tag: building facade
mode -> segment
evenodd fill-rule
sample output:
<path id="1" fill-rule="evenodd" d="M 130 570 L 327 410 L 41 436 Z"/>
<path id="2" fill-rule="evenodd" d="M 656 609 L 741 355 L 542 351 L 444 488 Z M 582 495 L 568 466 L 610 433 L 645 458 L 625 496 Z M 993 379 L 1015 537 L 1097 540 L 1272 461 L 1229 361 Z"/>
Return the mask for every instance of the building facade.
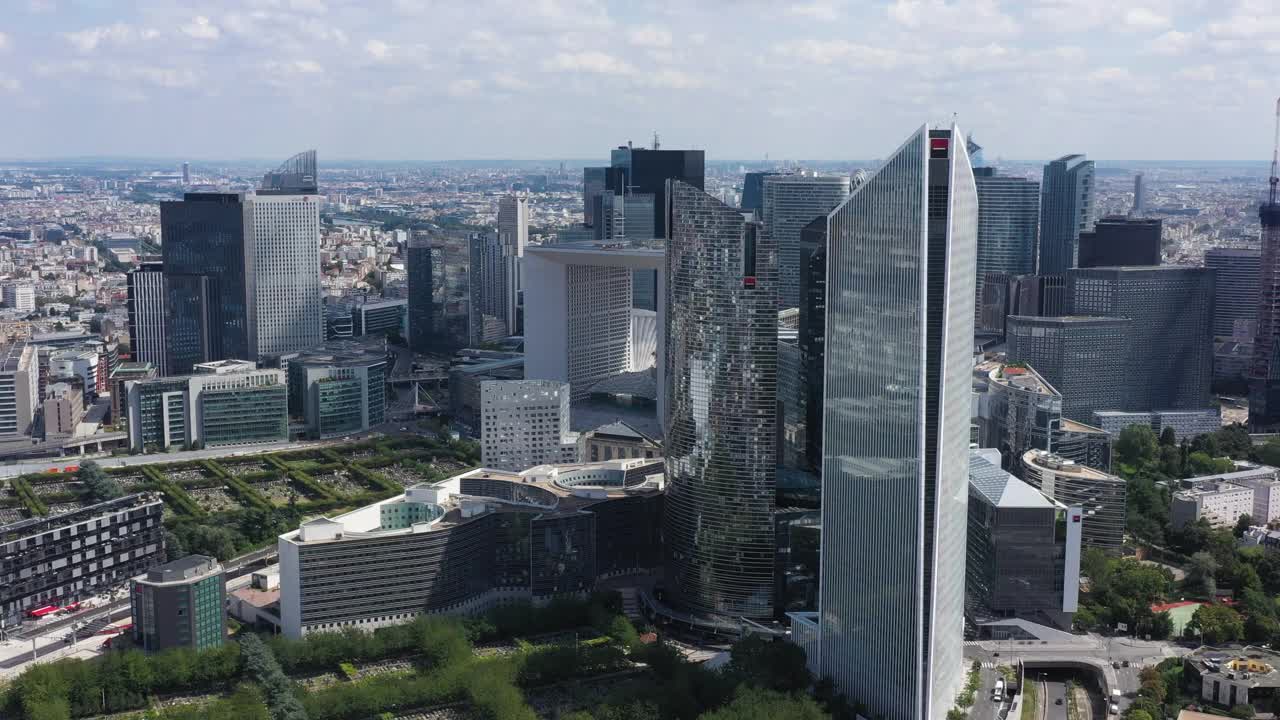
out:
<path id="1" fill-rule="evenodd" d="M 779 308 L 799 307 L 800 303 L 800 275 L 802 271 L 801 231 L 816 218 L 827 215 L 849 195 L 851 181 L 849 176 L 843 175 L 824 176 L 811 173 L 786 174 L 765 177 L 763 216 L 766 229 L 772 241 L 778 248 L 779 278 Z"/>
<path id="2" fill-rule="evenodd" d="M 1232 337 L 1236 335 L 1237 322 L 1242 322 L 1256 330 L 1259 281 L 1261 273 L 1261 251 L 1256 248 L 1208 248 L 1204 255 L 1205 267 L 1215 272 L 1215 286 L 1212 331 L 1215 337 Z M 1249 331 L 1248 336 L 1252 337 L 1254 333 Z"/>
<path id="3" fill-rule="evenodd" d="M 351 337 L 375 336 L 380 337 L 391 335 L 402 337 L 406 336 L 408 300 L 403 299 L 384 299 L 380 300 L 356 302 L 351 308 Z"/>
<path id="4" fill-rule="evenodd" d="M 1254 504 L 1254 492 L 1252 487 L 1209 478 L 1198 478 L 1185 484 L 1190 486 L 1172 493 L 1170 508 L 1170 526 L 1177 530 L 1203 519 L 1211 526 L 1221 528 L 1233 528 L 1241 516 L 1251 514 Z"/>
<path id="5" fill-rule="evenodd" d="M 1093 224 L 1096 187 L 1094 162 L 1086 159 L 1081 153 L 1064 156 L 1047 164 L 1044 168 L 1041 187 L 1042 191 L 1040 210 L 1040 242 L 1036 272 L 1040 275 L 1062 273 L 1077 266 L 1078 248 L 1080 233 L 1090 230 Z"/>
<path id="6" fill-rule="evenodd" d="M 3 300 L 6 307 L 16 311 L 28 313 L 33 312 L 36 308 L 34 287 L 28 284 L 18 283 L 5 284 L 3 291 Z"/>
<path id="7" fill-rule="evenodd" d="M 487 381 L 480 385 L 480 439 L 482 462 L 484 467 L 517 472 L 539 465 L 578 461 L 578 435 L 569 432 L 570 387 L 563 382 L 536 380 Z"/>
<path id="8" fill-rule="evenodd" d="M 1151 266 L 1160 265 L 1162 261 L 1162 224 L 1160 219 L 1134 218 L 1119 216 L 1110 216 L 1098 219 L 1092 231 L 1080 232 L 1078 262 L 1080 268 L 1120 266 Z"/>
<path id="9" fill-rule="evenodd" d="M 149 362 L 122 362 L 112 371 L 110 379 L 110 390 L 112 402 L 112 423 L 120 426 L 127 416 L 128 401 L 127 383 L 131 381 L 157 377 L 156 367 Z"/>
<path id="10" fill-rule="evenodd" d="M 778 250 L 762 226 L 689 183 L 670 182 L 671 226 L 666 255 L 667 299 L 665 363 L 668 380 L 660 386 L 666 394 L 664 420 L 668 494 L 663 526 L 667 555 L 667 578 L 676 603 L 694 612 L 718 616 L 771 617 L 774 612 L 774 500 L 776 491 Z"/>
<path id="11" fill-rule="evenodd" d="M 32 518 L 0 527 L 0 617 L 7 628 L 22 623 L 31 611 L 52 605 L 61 606 L 119 588 L 131 578 L 162 562 L 165 554 L 162 522 L 163 502 L 159 494 L 132 494 L 63 514 Z"/>
<path id="12" fill-rule="evenodd" d="M 1271 432 L 1280 426 L 1280 359 L 1277 355 L 1276 345 L 1280 342 L 1280 204 L 1277 200 L 1276 185 L 1272 184 L 1269 201 L 1260 205 L 1259 214 L 1262 228 L 1259 284 L 1257 297 L 1256 332 L 1253 357 L 1248 376 L 1250 385 L 1249 424 L 1251 432 Z"/>
<path id="13" fill-rule="evenodd" d="M 961 689 L 969 437 L 978 213 L 977 193 L 963 135 L 957 128 L 933 130 L 921 127 L 829 217 L 825 405 L 823 457 L 819 673 L 832 678 L 839 690 L 886 717 L 943 720 Z"/>
<path id="14" fill-rule="evenodd" d="M 139 267 L 127 274 L 127 298 L 128 328 L 133 360 L 140 362 L 146 362 L 163 372 L 166 367 L 166 288 L 162 263 L 142 263 Z"/>
<path id="15" fill-rule="evenodd" d="M 1213 433 L 1222 427 L 1222 419 L 1217 407 L 1203 410 L 1138 412 L 1110 411 L 1098 411 L 1094 413 L 1095 424 L 1114 437 L 1118 437 L 1119 433 L 1128 426 L 1138 424 L 1149 426 L 1158 437 L 1167 428 L 1171 428 L 1179 442 L 1193 439 L 1199 435 Z"/>
<path id="16" fill-rule="evenodd" d="M 345 343 L 334 342 L 286 357 L 290 416 L 304 418 L 309 436 L 316 438 L 332 438 L 366 432 L 386 422 L 386 404 L 387 355 L 384 344 L 363 345 L 352 342 Z"/>
<path id="17" fill-rule="evenodd" d="M 14 439 L 30 435 L 37 408 L 42 398 L 39 386 L 39 372 L 36 347 L 22 340 L 16 340 L 0 347 L 0 438 Z"/>
<path id="18" fill-rule="evenodd" d="M 226 600 L 225 575 L 222 566 L 214 557 L 191 555 L 152 568 L 144 575 L 133 580 L 130 594 L 133 638 L 136 645 L 145 652 L 152 653 L 174 648 L 201 650 L 220 646 L 226 638 Z"/>
<path id="19" fill-rule="evenodd" d="M 975 292 L 975 301 L 980 313 L 985 291 L 985 278 L 992 273 L 1003 273 L 1009 276 L 1027 275 L 1035 272 L 1036 254 L 1039 232 L 1040 184 L 1023 178 L 999 175 L 993 167 L 974 168 L 979 210 L 978 217 L 977 282 Z"/>
<path id="20" fill-rule="evenodd" d="M 319 242 L 319 197 L 311 194 L 273 194 L 252 196 L 246 207 L 246 254 L 252 273 L 250 280 L 250 309 L 254 331 L 252 353 L 244 357 L 255 359 L 263 356 L 299 350 L 318 345 L 325 339 L 320 282 Z"/>
<path id="21" fill-rule="evenodd" d="M 128 418 L 130 448 L 138 453 L 175 448 L 188 449 L 234 445 L 281 442 L 288 440 L 288 398 L 284 371 L 276 369 L 258 370 L 252 361 L 221 361 L 195 365 L 193 375 L 137 380 L 127 383 L 129 401 Z"/>
<path id="22" fill-rule="evenodd" d="M 1124 349 L 1132 324 L 1129 319 L 1090 317 L 1043 317 L 1009 316 L 1007 328 L 1007 357 L 1009 362 L 1029 364 L 1062 395 L 1063 416 L 1084 423 L 1094 423 L 1094 411 L 1113 409 L 1123 395 L 1128 376 L 1127 359 Z"/>
<path id="23" fill-rule="evenodd" d="M 1125 513 L 1126 485 L 1123 479 L 1073 462 L 1054 454 L 1039 450 L 1030 450 L 1022 457 L 1022 479 L 1051 499 L 1068 506 L 1079 506 L 1084 510 L 1082 543 L 1085 547 L 1096 548 L 1110 552 L 1119 552 L 1122 546 L 1126 518 Z"/>

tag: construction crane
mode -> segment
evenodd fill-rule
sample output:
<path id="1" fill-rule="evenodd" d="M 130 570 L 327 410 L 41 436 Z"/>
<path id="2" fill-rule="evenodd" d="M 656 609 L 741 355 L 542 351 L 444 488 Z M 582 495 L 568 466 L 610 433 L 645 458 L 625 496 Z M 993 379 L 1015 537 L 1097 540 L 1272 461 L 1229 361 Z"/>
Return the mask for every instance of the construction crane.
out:
<path id="1" fill-rule="evenodd" d="M 1273 157 L 1270 169 L 1269 185 L 1270 183 L 1269 205 L 1275 206 L 1277 202 L 1277 187 L 1280 182 L 1280 170 L 1278 170 L 1278 163 L 1280 163 L 1280 98 L 1277 98 L 1276 111 L 1275 136 L 1273 146 Z"/>

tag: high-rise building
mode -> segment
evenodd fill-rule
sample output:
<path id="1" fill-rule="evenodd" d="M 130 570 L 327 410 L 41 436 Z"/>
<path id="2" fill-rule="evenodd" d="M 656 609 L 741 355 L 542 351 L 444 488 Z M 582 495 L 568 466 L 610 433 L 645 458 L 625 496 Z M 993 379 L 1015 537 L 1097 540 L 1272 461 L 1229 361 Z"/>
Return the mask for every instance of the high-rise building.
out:
<path id="1" fill-rule="evenodd" d="M 127 415 L 128 401 L 127 384 L 131 381 L 157 377 L 157 367 L 150 362 L 122 362 L 110 373 L 109 382 L 111 397 L 111 419 L 113 424 L 120 425 Z"/>
<path id="2" fill-rule="evenodd" d="M 1040 188 L 1038 183 L 1023 178 L 997 175 L 994 168 L 981 167 L 974 170 L 979 203 L 976 302 L 981 313 L 987 275 L 994 273 L 1004 273 L 1010 276 L 1034 274 L 1039 220 Z"/>
<path id="3" fill-rule="evenodd" d="M 1248 326 L 1256 328 L 1258 305 L 1259 279 L 1261 272 L 1261 250 L 1257 248 L 1208 248 L 1205 253 L 1205 267 L 1215 271 L 1214 311 L 1212 329 L 1215 337 L 1233 337 L 1236 333 L 1236 322 L 1244 322 Z"/>
<path id="4" fill-rule="evenodd" d="M 656 237 L 666 237 L 668 200 L 666 181 L 675 179 L 699 189 L 704 188 L 705 176 L 705 152 L 701 150 L 663 150 L 656 148 L 633 148 L 629 145 L 619 147 L 611 151 L 611 166 L 606 179 L 606 188 L 617 194 L 650 194 L 654 196 L 653 226 Z"/>
<path id="5" fill-rule="evenodd" d="M 826 215 L 849 195 L 851 179 L 845 175 L 828 176 L 805 173 L 786 175 L 773 175 L 765 178 L 763 220 L 771 239 L 778 249 L 779 287 L 779 308 L 799 307 L 800 302 L 800 279 L 802 260 L 800 237 L 802 229 L 820 215 Z"/>
<path id="6" fill-rule="evenodd" d="M 872 713 L 892 718 L 943 720 L 961 688 L 969 438 L 978 209 L 977 193 L 963 134 L 954 126 L 943 131 L 921 127 L 829 217 L 826 364 L 823 458 L 819 674 L 832 677 L 838 690 L 866 704 Z"/>
<path id="7" fill-rule="evenodd" d="M 822 442 L 824 363 L 825 354 L 826 302 L 827 216 L 823 215 L 816 218 L 802 229 L 800 239 L 801 262 L 798 338 L 802 376 L 801 383 L 805 391 L 805 465 L 817 473 L 821 473 Z"/>
<path id="8" fill-rule="evenodd" d="M 475 321 L 472 326 L 473 343 L 495 342 L 517 331 L 519 320 L 520 273 L 524 250 L 517 233 L 501 232 L 497 233 L 477 233 L 470 238 L 470 284 Z"/>
<path id="9" fill-rule="evenodd" d="M 182 162 L 182 181 L 184 186 L 189 185 L 190 183 L 190 166 L 189 162 Z"/>
<path id="10" fill-rule="evenodd" d="M 1133 322 L 1124 318 L 1102 317 L 1049 317 L 1009 316 L 1007 331 L 1007 358 L 1010 363 L 1025 363 L 1035 368 L 1062 395 L 1062 414 L 1066 417 L 1084 423 L 1092 423 L 1094 411 L 1113 409 L 1123 396 L 1128 378 L 1126 346 Z"/>
<path id="11" fill-rule="evenodd" d="M 759 223 L 687 182 L 669 182 L 671 221 L 666 260 L 669 307 L 666 320 L 665 445 L 668 490 L 664 521 L 669 589 L 677 604 L 696 613 L 733 617 L 767 618 L 775 614 L 774 521 L 776 482 L 778 286 L 777 248 Z"/>
<path id="12" fill-rule="evenodd" d="M 763 220 L 764 198 L 764 184 L 767 177 L 782 174 L 777 172 L 760 171 L 745 173 L 741 205 L 743 212 L 753 212 Z"/>
<path id="13" fill-rule="evenodd" d="M 1144 185 L 1144 175 L 1141 173 L 1137 173 L 1134 178 L 1134 199 L 1131 213 L 1131 217 L 1138 218 L 1145 217 L 1146 213 Z"/>
<path id="14" fill-rule="evenodd" d="M 410 347 L 416 352 L 450 353 L 470 344 L 472 323 L 471 258 L 471 239 L 468 235 L 415 231 L 409 240 L 406 249 L 408 284 L 408 322 Z"/>
<path id="15" fill-rule="evenodd" d="M 251 316 L 255 334 L 251 336 L 253 358 L 312 347 L 324 341 L 324 328 L 320 280 L 319 244 L 320 240 L 319 196 L 312 194 L 282 194 L 253 195 L 246 206 L 246 256 L 252 273 L 250 279 Z"/>
<path id="16" fill-rule="evenodd" d="M 1096 548 L 1116 553 L 1122 548 L 1126 517 L 1126 482 L 1121 478 L 1084 466 L 1043 450 L 1029 450 L 1023 456 L 1021 464 L 1022 479 L 1049 497 L 1067 506 L 1080 506 L 1083 510 L 1082 546 L 1089 548 Z"/>
<path id="17" fill-rule="evenodd" d="M 416 230 L 409 239 L 405 249 L 407 284 L 407 307 L 408 343 L 413 352 L 424 353 L 445 350 L 434 346 L 437 340 L 434 327 L 433 276 L 432 247 L 431 235 Z"/>
<path id="18" fill-rule="evenodd" d="M 578 435 L 569 431 L 570 390 L 568 384 L 545 380 L 483 381 L 480 386 L 480 441 L 483 467 L 518 472 L 538 465 L 578 462 Z"/>
<path id="19" fill-rule="evenodd" d="M 1071 154 L 1053 161 L 1044 167 L 1042 182 L 1042 196 L 1040 208 L 1040 241 L 1036 273 L 1043 274 L 1061 273 L 1076 266 L 1079 236 L 1081 232 L 1090 230 L 1093 220 L 1095 198 L 1094 163 L 1080 154 Z"/>
<path id="20" fill-rule="evenodd" d="M 593 211 L 593 199 L 598 195 L 604 192 L 606 187 L 606 178 L 608 174 L 609 167 L 583 167 L 583 190 L 584 222 L 585 226 L 594 226 L 595 222 Z"/>
<path id="21" fill-rule="evenodd" d="M 1162 260 L 1161 239 L 1161 219 L 1131 218 L 1120 216 L 1109 216 L 1098 220 L 1092 231 L 1081 232 L 1079 236 L 1078 267 L 1083 268 L 1120 266 L 1149 266 L 1160 265 Z"/>
<path id="22" fill-rule="evenodd" d="M 36 307 L 34 286 L 28 284 L 18 283 L 5 284 L 3 291 L 3 299 L 6 307 L 15 310 L 28 313 L 34 311 Z"/>
<path id="23" fill-rule="evenodd" d="M 162 373 L 166 367 L 166 351 L 168 344 L 166 337 L 166 296 L 163 264 L 159 262 L 146 262 L 127 274 L 127 297 L 128 327 L 132 356 L 136 361 L 149 363 Z"/>
<path id="24" fill-rule="evenodd" d="M 0 347 L 0 439 L 13 439 L 31 434 L 33 421 L 42 396 L 39 387 L 39 371 L 36 347 L 22 340 L 16 340 Z"/>
<path id="25" fill-rule="evenodd" d="M 1250 383 L 1249 424 L 1251 432 L 1269 432 L 1280 426 L 1280 359 L 1276 347 L 1280 342 L 1280 202 L 1277 197 L 1276 166 L 1272 165 L 1269 201 L 1260 205 L 1259 214 L 1262 228 L 1261 247 L 1261 266 L 1256 317 L 1257 322 L 1253 356 L 1248 375 Z"/>
<path id="26" fill-rule="evenodd" d="M 500 198 L 497 215 L 497 227 L 498 239 L 504 250 L 504 254 L 509 258 L 507 272 L 511 276 L 508 280 L 509 287 L 505 299 L 507 306 L 504 315 L 509 334 L 519 334 L 523 332 L 521 295 L 524 285 L 522 275 L 524 253 L 528 243 L 529 217 L 529 199 L 526 195 L 510 194 Z"/>
<path id="27" fill-rule="evenodd" d="M 223 568 L 216 558 L 200 555 L 190 555 L 152 568 L 144 575 L 133 579 L 130 595 L 134 643 L 148 653 L 181 647 L 199 650 L 220 646 L 226 638 L 226 586 Z"/>
<path id="28" fill-rule="evenodd" d="M 251 280 L 250 256 L 246 251 L 246 219 L 248 199 L 244 194 L 222 193 L 186 193 L 183 200 L 161 202 L 161 216 L 167 347 L 165 373 L 179 375 L 190 373 L 195 364 L 220 359 L 253 357 L 255 336 L 250 314 Z"/>
<path id="29" fill-rule="evenodd" d="M 647 193 L 614 194 L 612 191 L 596 195 L 594 236 L 595 240 L 627 240 L 648 241 L 657 237 L 653 223 L 654 195 Z"/>
<path id="30" fill-rule="evenodd" d="M 1072 315 L 1126 318 L 1132 321 L 1129 332 L 1120 345 L 1094 348 L 1095 354 L 1119 350 L 1125 354 L 1126 369 L 1125 392 L 1118 398 L 1121 404 L 1095 410 L 1177 410 L 1200 409 L 1209 407 L 1213 349 L 1211 327 L 1215 287 L 1213 271 L 1201 268 L 1173 266 L 1076 269 L 1067 274 Z"/>

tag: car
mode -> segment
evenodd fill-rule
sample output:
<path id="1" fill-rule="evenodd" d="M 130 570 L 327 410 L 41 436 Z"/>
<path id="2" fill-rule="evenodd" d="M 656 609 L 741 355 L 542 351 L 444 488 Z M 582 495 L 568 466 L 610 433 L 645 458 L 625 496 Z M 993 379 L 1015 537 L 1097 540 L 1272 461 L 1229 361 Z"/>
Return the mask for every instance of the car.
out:
<path id="1" fill-rule="evenodd" d="M 1057 698 L 1055 701 L 1055 705 L 1062 705 L 1063 703 L 1063 698 Z"/>
<path id="2" fill-rule="evenodd" d="M 1112 664 L 1113 669 L 1119 669 L 1121 666 L 1119 662 L 1120 661 L 1113 661 Z"/>
<path id="3" fill-rule="evenodd" d="M 1122 662 L 1122 667 L 1126 668 L 1130 667 L 1130 661 L 1126 660 Z"/>

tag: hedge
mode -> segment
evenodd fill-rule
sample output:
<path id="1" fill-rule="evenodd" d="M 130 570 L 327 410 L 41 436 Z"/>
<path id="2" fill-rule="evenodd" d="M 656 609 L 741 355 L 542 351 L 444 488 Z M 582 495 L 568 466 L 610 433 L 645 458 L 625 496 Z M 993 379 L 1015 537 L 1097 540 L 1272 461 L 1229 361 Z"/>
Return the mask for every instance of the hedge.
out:
<path id="1" fill-rule="evenodd" d="M 206 513 L 184 490 L 161 473 L 155 468 L 149 465 L 143 465 L 141 469 L 142 474 L 150 480 L 167 498 L 176 511 L 189 516 L 197 518 L 205 517 Z"/>
<path id="2" fill-rule="evenodd" d="M 27 480 L 22 477 L 16 477 L 11 479 L 10 484 L 16 494 L 32 515 L 41 516 L 47 515 L 49 511 L 48 507 L 34 492 Z"/>
<path id="3" fill-rule="evenodd" d="M 274 506 L 254 488 L 239 478 L 232 475 L 219 465 L 211 460 L 205 460 L 200 462 L 204 468 L 226 483 L 246 504 L 260 510 L 271 510 Z"/>

